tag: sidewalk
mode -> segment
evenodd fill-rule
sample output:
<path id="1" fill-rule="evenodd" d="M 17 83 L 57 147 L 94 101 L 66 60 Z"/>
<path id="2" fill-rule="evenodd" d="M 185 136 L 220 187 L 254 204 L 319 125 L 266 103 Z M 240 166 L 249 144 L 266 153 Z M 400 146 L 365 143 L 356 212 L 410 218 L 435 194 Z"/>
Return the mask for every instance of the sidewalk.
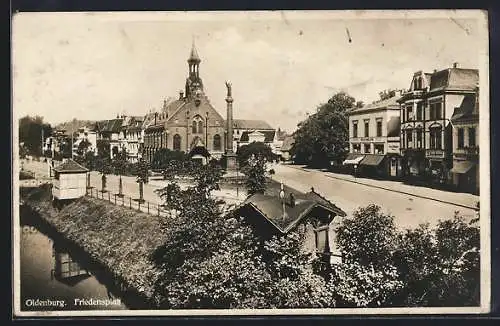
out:
<path id="1" fill-rule="evenodd" d="M 443 203 L 471 209 L 476 209 L 476 203 L 479 202 L 479 196 L 466 193 L 458 193 L 435 189 L 422 186 L 414 186 L 405 184 L 399 181 L 385 180 L 380 180 L 356 177 L 346 174 L 342 174 L 331 172 L 327 172 L 315 169 L 307 168 L 301 165 L 286 165 L 285 167 L 315 173 L 321 173 L 325 176 L 330 178 L 358 184 L 370 187 L 417 197 L 432 200 Z"/>

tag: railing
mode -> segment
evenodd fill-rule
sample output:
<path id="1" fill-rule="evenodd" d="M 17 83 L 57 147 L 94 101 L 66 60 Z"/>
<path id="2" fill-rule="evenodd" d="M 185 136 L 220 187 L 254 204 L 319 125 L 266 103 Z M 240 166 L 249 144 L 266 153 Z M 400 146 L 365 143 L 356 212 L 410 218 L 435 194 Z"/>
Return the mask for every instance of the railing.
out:
<path id="1" fill-rule="evenodd" d="M 125 195 L 113 194 L 109 191 L 104 191 L 91 187 L 87 189 L 86 195 L 90 197 L 107 201 L 115 205 L 125 207 L 129 209 L 133 209 L 142 212 L 152 215 L 160 216 L 165 217 L 171 217 L 172 215 L 171 211 L 166 209 L 160 204 L 150 202 L 145 200 L 141 201 L 137 198 L 133 198 Z"/>

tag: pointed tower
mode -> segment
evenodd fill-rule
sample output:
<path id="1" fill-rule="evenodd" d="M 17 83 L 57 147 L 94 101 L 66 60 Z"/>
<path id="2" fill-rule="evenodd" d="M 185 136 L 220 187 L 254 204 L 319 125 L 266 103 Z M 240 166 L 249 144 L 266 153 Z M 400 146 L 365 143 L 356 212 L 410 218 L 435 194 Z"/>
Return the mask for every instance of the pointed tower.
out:
<path id="1" fill-rule="evenodd" d="M 201 61 L 196 48 L 195 43 L 193 38 L 192 48 L 189 57 L 187 61 L 189 69 L 189 73 L 188 77 L 186 81 L 185 90 L 185 94 L 187 99 L 193 99 L 193 96 L 203 94 L 203 84 L 201 79 L 199 75 L 199 68 Z"/>

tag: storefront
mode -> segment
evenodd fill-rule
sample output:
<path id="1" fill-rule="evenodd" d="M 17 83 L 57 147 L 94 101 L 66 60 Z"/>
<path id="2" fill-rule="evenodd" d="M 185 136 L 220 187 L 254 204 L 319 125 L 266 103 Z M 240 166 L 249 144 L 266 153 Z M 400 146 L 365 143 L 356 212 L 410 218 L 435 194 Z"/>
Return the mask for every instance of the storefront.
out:
<path id="1" fill-rule="evenodd" d="M 479 192 L 479 181 L 477 177 L 478 171 L 478 167 L 476 163 L 471 161 L 453 161 L 453 167 L 450 172 L 452 173 L 453 179 L 453 183 L 457 190 L 466 192 L 475 193 Z"/>
<path id="2" fill-rule="evenodd" d="M 360 170 L 360 174 L 373 177 L 385 177 L 387 172 L 386 168 L 384 163 L 385 155 L 375 154 L 365 154 L 365 157 L 359 162 Z"/>

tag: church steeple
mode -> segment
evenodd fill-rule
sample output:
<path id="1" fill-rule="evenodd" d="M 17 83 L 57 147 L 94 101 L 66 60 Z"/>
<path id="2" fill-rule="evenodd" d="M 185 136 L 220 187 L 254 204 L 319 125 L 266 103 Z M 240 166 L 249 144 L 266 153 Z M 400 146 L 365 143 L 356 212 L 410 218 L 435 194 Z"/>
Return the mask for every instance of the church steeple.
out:
<path id="1" fill-rule="evenodd" d="M 201 60 L 198 54 L 195 44 L 194 39 L 193 40 L 192 46 L 191 50 L 190 55 L 187 61 L 189 68 L 189 73 L 188 77 L 186 81 L 185 92 L 187 98 L 191 98 L 197 94 L 203 94 L 203 84 L 199 74 L 199 67 Z"/>

